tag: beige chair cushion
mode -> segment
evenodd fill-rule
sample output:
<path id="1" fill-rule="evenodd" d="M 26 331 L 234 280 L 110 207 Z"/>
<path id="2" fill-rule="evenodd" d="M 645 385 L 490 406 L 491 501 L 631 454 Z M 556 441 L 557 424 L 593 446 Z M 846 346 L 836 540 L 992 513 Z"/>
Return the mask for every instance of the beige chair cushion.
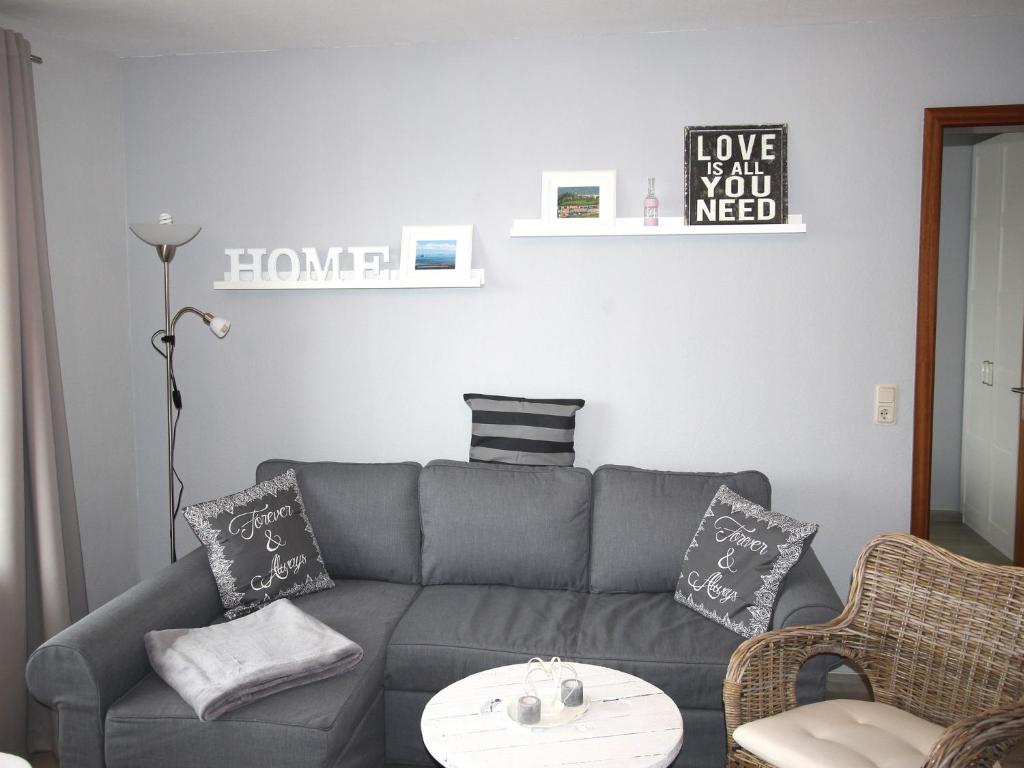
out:
<path id="1" fill-rule="evenodd" d="M 734 739 L 744 749 L 778 768 L 919 768 L 924 764 L 932 747 L 945 730 L 941 727 L 891 706 L 874 702 L 847 700 L 832 700 L 798 707 L 781 714 L 743 724 L 734 731 Z"/>

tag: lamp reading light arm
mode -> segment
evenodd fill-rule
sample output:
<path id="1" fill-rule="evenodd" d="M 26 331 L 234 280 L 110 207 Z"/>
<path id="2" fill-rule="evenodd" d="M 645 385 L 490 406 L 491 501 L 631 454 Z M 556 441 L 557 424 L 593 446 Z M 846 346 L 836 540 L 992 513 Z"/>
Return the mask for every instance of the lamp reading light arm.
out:
<path id="1" fill-rule="evenodd" d="M 167 345 L 169 361 L 169 380 L 171 388 L 171 398 L 174 406 L 180 412 L 182 405 L 182 399 L 176 383 L 173 366 L 173 359 L 175 344 L 175 330 L 177 322 L 186 314 L 195 314 L 210 328 L 212 333 L 219 338 L 224 338 L 230 329 L 230 323 L 227 319 L 218 317 L 191 306 L 184 306 L 174 315 L 168 329 L 160 339 Z M 175 430 L 176 421 L 171 427 L 172 434 Z M 173 457 L 173 436 L 171 453 Z M 173 458 L 171 462 L 173 472 Z"/>
<path id="2" fill-rule="evenodd" d="M 175 332 L 176 324 L 183 315 L 188 314 L 193 314 L 199 317 L 211 330 L 218 338 L 224 338 L 230 329 L 230 322 L 226 319 L 215 316 L 211 313 L 203 311 L 191 306 L 184 306 L 173 317 L 168 330 L 161 340 L 171 345 L 175 344 Z"/>
<path id="3" fill-rule="evenodd" d="M 191 306 L 185 306 L 176 312 L 172 319 L 170 332 L 173 336 L 175 326 L 179 319 L 185 314 L 189 313 L 197 315 L 203 320 L 206 325 L 209 325 L 213 317 L 212 313 L 205 312 Z"/>

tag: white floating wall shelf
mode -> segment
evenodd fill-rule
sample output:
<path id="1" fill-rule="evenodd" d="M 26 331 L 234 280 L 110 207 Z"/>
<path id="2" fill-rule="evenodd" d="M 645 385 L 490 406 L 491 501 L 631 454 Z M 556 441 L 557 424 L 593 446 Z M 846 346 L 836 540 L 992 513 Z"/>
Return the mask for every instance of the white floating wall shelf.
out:
<path id="1" fill-rule="evenodd" d="M 538 219 L 514 220 L 510 232 L 510 237 L 576 237 L 686 235 L 736 235 L 803 233 L 807 231 L 802 215 L 790 213 L 787 224 L 713 225 L 687 225 L 683 217 L 662 217 L 658 226 L 644 226 L 642 218 L 616 218 L 613 224 L 601 224 L 578 221 L 553 223 Z"/>
<path id="2" fill-rule="evenodd" d="M 436 275 L 424 280 L 406 280 L 381 278 L 371 279 L 325 280 L 311 280 L 302 275 L 296 280 L 272 279 L 264 272 L 264 280 L 226 280 L 214 282 L 214 289 L 221 290 L 358 290 L 368 289 L 479 288 L 485 284 L 484 269 L 471 269 L 469 278 L 443 278 Z"/>

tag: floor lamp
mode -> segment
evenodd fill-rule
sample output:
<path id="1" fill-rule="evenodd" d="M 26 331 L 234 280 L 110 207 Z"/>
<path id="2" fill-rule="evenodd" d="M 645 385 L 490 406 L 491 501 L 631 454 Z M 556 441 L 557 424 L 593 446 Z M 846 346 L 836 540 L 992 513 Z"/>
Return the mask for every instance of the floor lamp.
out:
<path id="1" fill-rule="evenodd" d="M 186 314 L 193 314 L 201 318 L 215 336 L 222 339 L 230 329 L 230 321 L 189 306 L 180 309 L 172 318 L 170 306 L 170 265 L 177 248 L 189 242 L 199 234 L 202 227 L 175 223 L 170 214 L 161 214 L 158 223 L 139 223 L 130 225 L 130 230 L 142 241 L 155 247 L 163 268 L 164 306 L 164 327 L 153 334 L 151 344 L 165 359 L 165 382 L 167 433 L 167 463 L 169 534 L 171 562 L 176 562 L 176 545 L 175 522 L 182 492 L 175 500 L 174 482 L 177 475 L 174 465 L 177 419 L 180 415 L 182 402 L 174 374 L 175 327 L 179 319 Z M 154 342 L 159 333 L 163 347 L 162 351 Z"/>

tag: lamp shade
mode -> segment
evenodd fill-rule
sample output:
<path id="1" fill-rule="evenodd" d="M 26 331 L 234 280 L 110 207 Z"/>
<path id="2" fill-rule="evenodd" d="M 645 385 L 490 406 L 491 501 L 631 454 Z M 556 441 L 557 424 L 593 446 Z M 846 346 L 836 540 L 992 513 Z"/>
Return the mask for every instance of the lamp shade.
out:
<path id="1" fill-rule="evenodd" d="M 150 245 L 158 247 L 163 246 L 180 246 L 186 244 L 198 235 L 201 230 L 201 226 L 175 223 L 169 215 L 163 214 L 159 222 L 134 223 L 130 225 L 130 230 L 140 239 Z"/>
<path id="2" fill-rule="evenodd" d="M 212 333 L 219 338 L 224 338 L 230 330 L 231 326 L 230 320 L 222 317 L 218 317 L 214 316 L 209 322 L 209 327 Z"/>

